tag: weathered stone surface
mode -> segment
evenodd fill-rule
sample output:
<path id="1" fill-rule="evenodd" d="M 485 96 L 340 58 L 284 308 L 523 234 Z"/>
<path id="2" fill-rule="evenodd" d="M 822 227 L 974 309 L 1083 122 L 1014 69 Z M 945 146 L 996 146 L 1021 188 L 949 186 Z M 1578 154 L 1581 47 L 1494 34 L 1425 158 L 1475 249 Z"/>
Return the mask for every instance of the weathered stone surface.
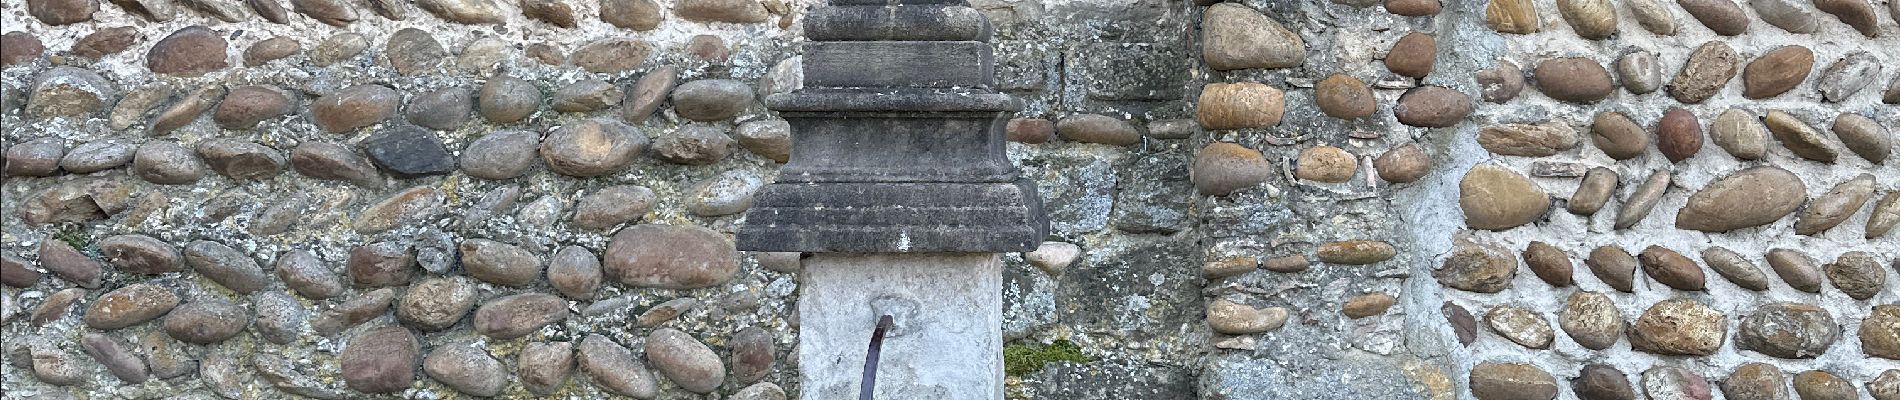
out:
<path id="1" fill-rule="evenodd" d="M 449 57 L 448 51 L 428 32 L 415 28 L 403 28 L 391 33 L 385 44 L 382 54 L 390 67 L 402 75 L 411 76 L 438 71 Z"/>
<path id="2" fill-rule="evenodd" d="M 1800 2 L 1789 0 L 1749 0 L 1750 7 L 1754 9 L 1757 16 L 1767 23 L 1792 33 L 1812 33 L 1818 29 L 1819 25 L 1812 9 Z"/>
<path id="3" fill-rule="evenodd" d="M 695 215 L 711 217 L 737 214 L 751 208 L 756 193 L 765 185 L 765 181 L 753 173 L 741 170 L 725 172 L 696 184 L 688 189 L 686 210 Z"/>
<path id="4" fill-rule="evenodd" d="M 1555 246 L 1541 241 L 1534 241 L 1527 246 L 1522 255 L 1527 266 L 1536 276 L 1555 287 L 1564 287 L 1572 284 L 1573 265 L 1570 260 L 1569 256 Z"/>
<path id="5" fill-rule="evenodd" d="M 229 66 L 226 41 L 220 34 L 200 25 L 193 25 L 174 31 L 166 37 L 156 42 L 146 54 L 145 65 L 152 73 L 187 77 L 196 76 L 224 69 Z"/>
<path id="6" fill-rule="evenodd" d="M 520 0 L 518 4 L 524 15 L 531 19 L 542 21 L 561 28 L 573 28 L 577 26 L 574 9 L 564 2 L 557 0 Z"/>
<path id="7" fill-rule="evenodd" d="M 86 366 L 66 351 L 60 349 L 56 346 L 47 344 L 41 344 L 20 347 L 21 351 L 14 354 L 15 359 L 30 363 L 30 365 L 17 365 L 21 368 L 30 368 L 33 376 L 41 382 L 56 386 L 73 386 L 83 383 L 91 373 Z"/>
<path id="8" fill-rule="evenodd" d="M 1693 260 L 1675 251 L 1664 247 L 1652 245 L 1646 248 L 1640 253 L 1639 258 L 1645 274 L 1656 281 L 1675 289 L 1687 291 L 1706 291 L 1706 276 L 1699 265 Z"/>
<path id="9" fill-rule="evenodd" d="M 618 172 L 626 167 L 646 148 L 648 141 L 644 134 L 621 122 L 604 119 L 589 119 L 565 125 L 555 130 L 542 142 L 539 152 L 551 171 L 565 175 L 581 177 L 600 176 Z"/>
<path id="10" fill-rule="evenodd" d="M 1818 235 L 1838 225 L 1857 212 L 1872 196 L 1876 184 L 1872 174 L 1862 174 L 1836 185 L 1825 194 L 1814 199 L 1797 218 L 1794 228 L 1797 234 L 1812 236 Z"/>
<path id="11" fill-rule="evenodd" d="M 1871 53 L 1864 51 L 1854 51 L 1838 60 L 1822 71 L 1816 85 L 1824 100 L 1830 102 L 1842 102 L 1869 86 L 1874 86 L 1874 81 L 1882 70 L 1881 64 Z"/>
<path id="12" fill-rule="evenodd" d="M 70 53 L 75 56 L 92 59 L 96 59 L 109 55 L 116 54 L 127 49 L 140 40 L 141 36 L 136 27 L 128 26 L 121 26 L 98 29 L 74 42 Z"/>
<path id="13" fill-rule="evenodd" d="M 243 306 L 217 295 L 208 295 L 185 303 L 175 308 L 166 314 L 162 329 L 173 338 L 187 343 L 207 345 L 220 343 L 242 332 L 252 322 L 252 314 Z"/>
<path id="14" fill-rule="evenodd" d="M 1207 7 L 1202 20 L 1203 58 L 1210 68 L 1217 70 L 1229 70 L 1263 68 L 1289 68 L 1304 65 L 1306 45 L 1298 33 L 1287 29 L 1278 22 L 1244 5 L 1223 3 Z"/>
<path id="15" fill-rule="evenodd" d="M 1483 293 L 1497 293 L 1509 288 L 1517 270 L 1518 259 L 1509 251 L 1490 244 L 1484 244 L 1461 238 L 1455 241 L 1451 255 L 1447 257 L 1439 269 L 1433 271 L 1433 275 L 1440 283 L 1455 289 Z"/>
<path id="16" fill-rule="evenodd" d="M 292 250 L 279 255 L 274 265 L 277 277 L 290 289 L 307 298 L 315 300 L 323 300 L 342 294 L 345 289 L 342 279 L 311 252 L 307 250 Z"/>
<path id="17" fill-rule="evenodd" d="M 1533 349 L 1544 349 L 1549 347 L 1554 338 L 1555 332 L 1541 316 L 1527 309 L 1508 305 L 1501 305 L 1493 308 L 1485 315 L 1484 322 L 1495 333 L 1519 345 Z"/>
<path id="18" fill-rule="evenodd" d="M 1811 293 L 1819 293 L 1822 287 L 1822 272 L 1817 262 L 1805 254 L 1794 249 L 1771 249 L 1766 256 L 1766 260 L 1779 277 L 1792 288 Z"/>
<path id="19" fill-rule="evenodd" d="M 632 286 L 682 289 L 706 287 L 722 283 L 730 279 L 737 271 L 737 257 L 731 242 L 721 235 L 708 229 L 692 226 L 644 224 L 623 229 L 615 235 L 603 256 L 605 271 L 608 277 Z"/>
<path id="20" fill-rule="evenodd" d="M 1301 152 L 1295 164 L 1295 177 L 1306 180 L 1329 183 L 1342 183 L 1350 180 L 1357 170 L 1358 162 L 1356 157 L 1342 149 L 1331 146 L 1313 146 Z"/>
<path id="21" fill-rule="evenodd" d="M 1334 74 L 1316 84 L 1314 88 L 1314 101 L 1323 113 L 1336 118 L 1353 119 L 1368 117 L 1377 112 L 1377 101 L 1369 87 L 1362 81 L 1349 75 L 1341 74 Z"/>
<path id="22" fill-rule="evenodd" d="M 1691 196 L 1676 217 L 1676 228 L 1713 232 L 1723 232 L 1770 224 L 1794 212 L 1806 199 L 1806 187 L 1797 176 L 1787 170 L 1770 166 L 1761 166 L 1734 172 L 1711 183 Z"/>
<path id="23" fill-rule="evenodd" d="M 1352 297 L 1342 305 L 1342 314 L 1352 318 L 1365 318 L 1383 314 L 1391 307 L 1397 303 L 1397 299 L 1390 294 L 1380 293 L 1375 293 Z"/>
<path id="24" fill-rule="evenodd" d="M 542 94 L 539 88 L 524 80 L 507 75 L 497 75 L 486 82 L 481 88 L 478 101 L 478 111 L 489 122 L 499 124 L 513 123 L 527 118 L 533 114 L 542 103 Z"/>
<path id="25" fill-rule="evenodd" d="M 1719 115 L 1710 125 L 1710 137 L 1714 143 L 1736 158 L 1744 160 L 1758 160 L 1766 155 L 1768 131 L 1752 113 L 1738 108 L 1731 108 Z"/>
<path id="26" fill-rule="evenodd" d="M 1560 14 L 1578 36 L 1588 39 L 1605 39 L 1617 33 L 1617 17 L 1615 9 L 1608 0 L 1565 0 L 1556 2 Z"/>
<path id="27" fill-rule="evenodd" d="M 1531 0 L 1493 0 L 1488 3 L 1485 9 L 1485 20 L 1490 28 L 1500 33 L 1526 34 L 1538 32 L 1541 28 L 1540 14 Z"/>
<path id="28" fill-rule="evenodd" d="M 149 371 L 143 359 L 131 350 L 128 345 L 110 336 L 88 332 L 81 337 L 80 342 L 85 353 L 101 364 L 110 373 L 125 383 L 134 384 L 145 382 L 149 377 Z"/>
<path id="29" fill-rule="evenodd" d="M 1559 387 L 1554 378 L 1547 372 L 1531 364 L 1521 364 L 1490 362 L 1483 362 L 1472 367 L 1469 380 L 1469 386 L 1473 396 L 1481 400 L 1551 400 L 1557 398 Z"/>
<path id="30" fill-rule="evenodd" d="M 1876 203 L 1873 207 L 1865 229 L 1865 238 L 1870 240 L 1882 237 L 1892 230 L 1896 225 L 1900 225 L 1900 192 L 1890 192 Z"/>
<path id="31" fill-rule="evenodd" d="M 459 243 L 460 258 L 467 274 L 474 278 L 498 285 L 520 287 L 532 284 L 540 278 L 544 266 L 537 257 L 527 251 L 515 246 L 486 239 L 470 239 Z"/>
<path id="32" fill-rule="evenodd" d="M 603 0 L 599 2 L 600 20 L 620 28 L 641 31 L 648 31 L 657 28 L 664 19 L 661 10 L 661 6 L 653 0 Z"/>
<path id="33" fill-rule="evenodd" d="M 622 119 L 631 123 L 637 123 L 644 122 L 674 90 L 678 74 L 676 66 L 667 65 L 655 68 L 642 76 L 628 89 L 628 96 L 622 109 Z"/>
<path id="34" fill-rule="evenodd" d="M 187 244 L 184 248 L 183 254 L 185 262 L 196 272 L 217 283 L 239 293 L 247 294 L 266 288 L 270 283 L 270 278 L 249 255 L 222 244 L 206 240 L 199 240 Z"/>
<path id="35" fill-rule="evenodd" d="M 243 63 L 247 67 L 255 67 L 264 65 L 272 61 L 292 56 L 302 51 L 302 46 L 296 39 L 286 36 L 276 36 L 256 42 L 246 49 L 242 56 Z"/>
<path id="36" fill-rule="evenodd" d="M 1432 36 L 1416 32 L 1411 32 L 1400 38 L 1389 50 L 1383 63 L 1389 71 L 1404 76 L 1422 79 L 1431 73 L 1435 64 L 1437 49 L 1435 40 Z"/>
<path id="37" fill-rule="evenodd" d="M 1283 326 L 1289 315 L 1285 308 L 1277 307 L 1258 308 L 1245 304 L 1223 299 L 1216 299 L 1208 303 L 1205 316 L 1210 328 L 1216 333 L 1232 335 L 1244 335 L 1261 333 L 1276 330 Z"/>
<path id="38" fill-rule="evenodd" d="M 594 384 L 609 392 L 637 398 L 654 398 L 658 393 L 658 383 L 646 366 L 634 356 L 631 351 L 610 339 L 596 334 L 587 336 L 576 348 L 578 364 L 592 379 Z"/>
<path id="39" fill-rule="evenodd" d="M 1794 390 L 1802 400 L 1852 400 L 1858 398 L 1858 391 L 1849 381 L 1826 371 L 1816 370 L 1811 370 L 1796 375 L 1793 380 Z"/>
<path id="40" fill-rule="evenodd" d="M 1885 272 L 1880 268 L 1880 262 L 1870 253 L 1859 251 L 1850 251 L 1839 256 L 1836 261 L 1823 267 L 1830 282 L 1848 296 L 1857 300 L 1869 300 L 1883 291 L 1887 285 Z"/>
<path id="41" fill-rule="evenodd" d="M 1524 73 L 1515 65 L 1508 61 L 1499 60 L 1497 66 L 1492 68 L 1478 71 L 1475 78 L 1480 87 L 1480 93 L 1483 100 L 1492 103 L 1504 103 L 1515 98 L 1521 91 L 1525 85 Z"/>
<path id="42" fill-rule="evenodd" d="M 180 300 L 173 290 L 153 283 L 135 283 L 107 292 L 90 303 L 83 317 L 83 321 L 88 328 L 106 331 L 120 329 L 156 319 L 170 311 L 179 304 Z"/>
<path id="43" fill-rule="evenodd" d="M 1461 344 L 1468 347 L 1475 341 L 1478 331 L 1476 319 L 1464 308 L 1450 301 L 1447 301 L 1441 304 L 1441 310 L 1446 317 L 1446 322 L 1450 324 L 1456 338 Z"/>
<path id="44" fill-rule="evenodd" d="M 213 119 L 221 128 L 242 130 L 254 128 L 263 121 L 277 118 L 288 114 L 291 110 L 290 98 L 277 89 L 265 86 L 247 85 L 232 88 L 213 112 Z"/>
<path id="45" fill-rule="evenodd" d="M 1417 143 L 1409 143 L 1389 150 L 1375 159 L 1373 165 L 1380 178 L 1390 183 L 1408 183 L 1417 181 L 1430 173 L 1433 162 L 1430 156 Z"/>
<path id="46" fill-rule="evenodd" d="M 1841 113 L 1835 120 L 1831 129 L 1850 151 L 1874 164 L 1883 164 L 1891 156 L 1894 140 L 1892 135 L 1876 121 L 1860 114 L 1848 113 Z"/>
<path id="47" fill-rule="evenodd" d="M 345 26 L 358 20 L 355 5 L 333 0 L 290 0 L 294 10 L 319 22 L 332 26 Z"/>
<path id="48" fill-rule="evenodd" d="M 506 340 L 526 336 L 537 331 L 546 326 L 565 320 L 568 316 L 566 301 L 557 296 L 541 293 L 525 293 L 498 298 L 483 304 L 476 311 L 472 319 L 471 324 L 476 332 L 495 340 Z"/>
<path id="49" fill-rule="evenodd" d="M 1858 329 L 1861 347 L 1865 354 L 1872 356 L 1893 359 L 1900 359 L 1900 305 L 1875 305 L 1868 318 L 1864 319 Z"/>
<path id="50" fill-rule="evenodd" d="M 24 2 L 27 14 L 48 25 L 56 26 L 73 24 L 92 20 L 92 14 L 99 9 L 98 2 L 94 0 L 33 0 Z"/>
<path id="51" fill-rule="evenodd" d="M 1609 72 L 1599 63 L 1589 58 L 1577 57 L 1562 57 L 1542 61 L 1533 70 L 1536 86 L 1547 96 L 1562 101 L 1587 104 L 1602 100 L 1614 92 L 1616 84 Z"/>
<path id="52" fill-rule="evenodd" d="M 63 240 L 42 240 L 38 249 L 39 265 L 50 273 L 76 285 L 90 289 L 96 289 L 101 285 L 103 277 L 102 265 L 96 260 L 79 251 Z"/>
<path id="53" fill-rule="evenodd" d="M 1866 383 L 1866 388 L 1875 400 L 1893 400 L 1900 399 L 1900 369 L 1888 369 Z"/>
<path id="54" fill-rule="evenodd" d="M 1716 34 L 1726 36 L 1735 36 L 1746 32 L 1749 26 L 1750 19 L 1739 5 L 1730 0 L 1677 0 L 1678 4 L 1693 17 Z"/>
<path id="55" fill-rule="evenodd" d="M 44 118 L 63 117 L 75 117 L 94 113 L 101 110 L 117 94 L 112 83 L 93 71 L 67 66 L 56 66 L 38 75 L 31 85 L 32 89 L 25 105 L 28 114 Z M 152 99 L 154 107 L 162 98 Z"/>
<path id="56" fill-rule="evenodd" d="M 552 97 L 552 109 L 561 112 L 587 112 L 600 110 L 619 104 L 624 97 L 624 93 L 615 85 L 596 79 L 590 79 L 573 83 L 556 90 Z"/>
<path id="57" fill-rule="evenodd" d="M 1498 165 L 1484 164 L 1472 168 L 1459 183 L 1460 195 L 1459 204 L 1465 215 L 1466 225 L 1474 229 L 1493 230 L 1506 230 L 1531 223 L 1541 218 L 1550 206 L 1550 196 L 1527 178 L 1517 172 Z"/>
<path id="58" fill-rule="evenodd" d="M 1657 126 L 1657 147 L 1670 161 L 1678 163 L 1694 156 L 1700 151 L 1703 143 L 1703 133 L 1700 121 L 1693 113 L 1678 107 L 1673 107 L 1666 111 Z"/>
<path id="59" fill-rule="evenodd" d="M 3 172 L 5 176 L 50 176 L 56 174 L 60 168 L 60 163 L 67 150 L 64 139 L 56 137 L 46 137 L 15 144 L 5 150 Z"/>
<path id="60" fill-rule="evenodd" d="M 1648 51 L 1635 51 L 1624 54 L 1615 61 L 1615 71 L 1622 86 L 1632 94 L 1647 94 L 1660 89 L 1664 85 L 1661 63 L 1655 53 Z"/>
<path id="61" fill-rule="evenodd" d="M 1823 139 L 1819 131 L 1793 115 L 1781 110 L 1769 110 L 1762 120 L 1768 130 L 1776 140 L 1796 155 L 1810 160 L 1832 164 L 1838 157 L 1838 152 Z"/>
<path id="62" fill-rule="evenodd" d="M 289 160 L 293 169 L 306 176 L 318 179 L 347 181 L 363 187 L 377 188 L 382 186 L 383 178 L 369 161 L 349 148 L 334 143 L 306 141 L 292 149 Z"/>
<path id="63" fill-rule="evenodd" d="M 1769 285 L 1768 277 L 1757 265 L 1740 254 L 1718 245 L 1704 249 L 1700 254 L 1702 259 L 1714 271 L 1736 285 L 1745 289 L 1756 291 L 1766 290 Z"/>
<path id="64" fill-rule="evenodd" d="M 1405 16 L 1426 16 L 1435 15 L 1441 11 L 1442 6 L 1440 2 L 1436 0 L 1386 0 L 1384 4 L 1387 11 L 1396 15 Z"/>
<path id="65" fill-rule="evenodd" d="M 765 22 L 770 17 L 766 8 L 756 0 L 684 0 L 677 2 L 672 12 L 686 20 L 708 22 L 751 23 Z"/>
<path id="66" fill-rule="evenodd" d="M 732 134 L 740 146 L 753 153 L 779 163 L 789 162 L 791 147 L 791 128 L 788 122 L 778 119 L 767 119 L 750 121 L 739 124 Z M 1050 131 L 1053 131 L 1053 125 L 1049 125 Z"/>
<path id="67" fill-rule="evenodd" d="M 1736 345 L 1739 349 L 1750 350 L 1774 357 L 1792 359 L 1806 359 L 1820 356 L 1840 338 L 1841 332 L 1833 317 L 1826 310 L 1809 304 L 1793 303 L 1774 303 L 1761 306 L 1743 319 L 1737 328 Z"/>
<path id="68" fill-rule="evenodd" d="M 499 7 L 490 0 L 420 0 L 415 3 L 421 8 L 446 20 L 466 24 L 501 24 L 503 20 Z"/>
<path id="69" fill-rule="evenodd" d="M 274 149 L 254 142 L 232 139 L 214 139 L 199 142 L 196 152 L 213 171 L 235 180 L 261 180 L 270 178 L 281 172 L 286 161 L 283 155 Z"/>
<path id="70" fill-rule="evenodd" d="M 1713 388 L 1706 379 L 1692 371 L 1678 367 L 1658 366 L 1645 371 L 1642 375 L 1642 385 L 1646 396 L 1651 399 L 1660 400 L 1707 400 L 1713 398 Z"/>
<path id="71" fill-rule="evenodd" d="M 300 303 L 292 296 L 282 291 L 260 291 L 251 296 L 251 303 L 255 310 L 255 319 L 251 327 L 258 336 L 269 342 L 277 344 L 289 344 L 297 341 L 302 336 L 304 327 L 308 324 L 309 315 Z"/>
<path id="72" fill-rule="evenodd" d="M 488 354 L 481 343 L 450 343 L 434 347 L 424 359 L 422 363 L 422 369 L 430 378 L 442 383 L 457 391 L 475 396 L 490 397 L 499 394 L 508 382 L 506 373 L 501 363 Z"/>
<path id="73" fill-rule="evenodd" d="M 686 165 L 707 165 L 715 163 L 730 155 L 736 142 L 722 128 L 712 125 L 694 124 L 685 126 L 660 136 L 653 141 L 651 154 L 654 158 L 671 163 Z"/>
<path id="74" fill-rule="evenodd" d="M 487 134 L 470 142 L 467 148 L 463 150 L 460 162 L 460 169 L 466 174 L 472 177 L 495 180 L 512 179 L 524 175 L 536 164 L 538 148 L 542 145 L 540 137 L 537 133 L 522 131 L 501 131 Z"/>
<path id="75" fill-rule="evenodd" d="M 1747 65 L 1742 72 L 1744 87 L 1743 95 L 1748 98 L 1755 99 L 1774 97 L 1790 90 L 1804 82 L 1813 69 L 1814 53 L 1806 47 L 1793 45 L 1779 47 L 1769 51 Z M 1753 0 L 1757 2 L 1775 2 L 1784 0 Z"/>
<path id="76" fill-rule="evenodd" d="M 1140 131 L 1127 121 L 1101 114 L 1078 114 L 1062 118 L 1055 125 L 1056 132 L 1065 140 L 1076 142 L 1104 144 L 1122 146 L 1140 143 L 1143 139 Z"/>
<path id="77" fill-rule="evenodd" d="M 402 95 L 388 87 L 376 84 L 364 84 L 347 87 L 320 98 L 310 105 L 310 119 L 320 128 L 331 133 L 343 133 L 379 123 L 395 114 Z"/>
<path id="78" fill-rule="evenodd" d="M 1484 127 L 1479 130 L 1477 139 L 1480 145 L 1488 151 L 1499 155 L 1533 157 L 1543 157 L 1553 155 L 1576 146 L 1581 140 L 1576 131 L 1561 120 L 1539 124 L 1503 124 Z"/>
<path id="79" fill-rule="evenodd" d="M 0 256 L 0 282 L 8 286 L 18 288 L 26 288 L 38 283 L 43 274 L 27 267 L 28 261 L 14 257 L 10 255 Z"/>
<path id="80" fill-rule="evenodd" d="M 1573 341 L 1586 348 L 1596 350 L 1606 349 L 1615 344 L 1620 338 L 1626 326 L 1620 311 L 1607 295 L 1594 292 L 1580 291 L 1570 295 L 1559 315 L 1559 326 Z"/>
<path id="81" fill-rule="evenodd" d="M 18 31 L 12 31 L 0 36 L 0 53 L 0 67 L 8 67 L 29 62 L 38 58 L 45 50 L 44 46 L 37 37 L 29 33 Z"/>
<path id="82" fill-rule="evenodd" d="M 1191 170 L 1191 179 L 1199 192 L 1204 195 L 1223 196 L 1263 183 L 1273 175 L 1273 167 L 1260 152 L 1234 143 L 1216 142 L 1206 146 L 1197 154 Z"/>
<path id="83" fill-rule="evenodd" d="M 478 290 L 474 284 L 461 277 L 430 277 L 412 284 L 395 305 L 395 316 L 405 325 L 425 332 L 440 331 L 455 325 L 474 307 Z"/>
<path id="84" fill-rule="evenodd" d="M 312 330 L 320 336 L 331 336 L 345 331 L 383 315 L 390 307 L 395 298 L 395 291 L 386 287 L 369 291 L 343 301 L 320 313 L 311 323 Z"/>
<path id="85" fill-rule="evenodd" d="M 58 160 L 57 168 L 73 174 L 84 174 L 117 168 L 131 162 L 138 147 L 115 138 L 89 142 L 75 146 Z M 18 165 L 44 169 L 46 167 L 7 160 L 7 167 Z M 34 157 L 46 154 L 44 148 L 34 151 L 38 153 Z M 18 148 L 36 143 L 36 141 L 14 146 Z"/>
<path id="86" fill-rule="evenodd" d="M 1667 86 L 1669 94 L 1679 101 L 1689 104 L 1701 103 L 1716 95 L 1737 73 L 1740 57 L 1726 42 L 1717 40 L 1705 43 L 1690 54 L 1689 58 Z M 1727 0 L 1687 0 L 1691 2 L 1734 5 Z M 1737 8 L 1737 15 L 1746 20 Z"/>
<path id="87" fill-rule="evenodd" d="M 411 98 L 406 109 L 407 120 L 419 126 L 436 130 L 455 130 L 467 124 L 473 109 L 473 91 L 462 87 L 448 87 L 423 93 Z"/>
<path id="88" fill-rule="evenodd" d="M 704 344 L 684 332 L 670 328 L 660 328 L 651 333 L 645 343 L 645 356 L 660 373 L 675 384 L 688 391 L 698 393 L 709 393 L 717 389 L 726 378 L 726 371 L 718 354 Z"/>
<path id="89" fill-rule="evenodd" d="M 1416 127 L 1435 128 L 1451 127 L 1464 119 L 1474 108 L 1470 98 L 1463 93 L 1452 89 L 1436 86 L 1422 86 L 1409 90 L 1401 96 L 1393 110 L 1395 117 L 1403 124 Z"/>
<path id="90" fill-rule="evenodd" d="M 364 331 L 354 336 L 344 345 L 340 358 L 342 377 L 349 388 L 364 393 L 394 393 L 409 387 L 415 377 L 414 372 L 419 361 L 421 349 L 415 336 L 406 329 L 396 326 L 384 326 Z"/>
<path id="91" fill-rule="evenodd" d="M 1619 184 L 1619 177 L 1614 171 L 1604 167 L 1597 167 L 1591 169 L 1580 182 L 1576 191 L 1567 201 L 1566 209 L 1573 214 L 1588 216 L 1593 215 L 1604 207 L 1614 194 Z"/>
<path id="92" fill-rule="evenodd" d="M 589 72 L 598 73 L 614 74 L 634 70 L 644 63 L 650 51 L 649 46 L 643 42 L 629 39 L 607 39 L 587 44 L 570 55 L 569 63 Z"/>
<path id="93" fill-rule="evenodd" d="M 392 242 L 378 242 L 357 247 L 352 250 L 346 263 L 347 274 L 357 286 L 372 287 L 402 286 L 407 285 L 415 273 L 417 266 L 414 256 L 407 247 Z"/>
<path id="94" fill-rule="evenodd" d="M 574 367 L 574 346 L 572 342 L 530 342 L 520 351 L 517 363 L 517 375 L 522 383 L 529 391 L 538 395 L 550 395 L 566 385 L 568 378 Z"/>
<path id="95" fill-rule="evenodd" d="M 1813 3 L 1818 10 L 1832 15 L 1842 22 L 1869 38 L 1877 37 L 1880 29 L 1877 15 L 1872 4 L 1865 0 L 1818 0 Z"/>
<path id="96" fill-rule="evenodd" d="M 1599 246 L 1594 250 L 1590 250 L 1590 258 L 1583 259 L 1583 264 L 1587 265 L 1598 280 L 1620 292 L 1634 292 L 1636 288 L 1636 256 L 1632 256 L 1620 246 Z"/>
<path id="97" fill-rule="evenodd" d="M 432 132 L 414 127 L 398 127 L 380 131 L 364 139 L 361 144 L 364 152 L 372 163 L 382 170 L 397 178 L 414 178 L 426 176 L 447 174 L 456 168 L 456 162 L 442 143 Z"/>
<path id="98" fill-rule="evenodd" d="M 1629 338 L 1633 348 L 1640 351 L 1663 355 L 1710 355 L 1720 348 L 1727 335 L 1726 316 L 1697 301 L 1683 298 L 1676 298 L 1659 302 L 1644 311 L 1634 323 L 1629 333 Z"/>
<path id="99" fill-rule="evenodd" d="M 1377 263 L 1392 258 L 1396 253 L 1396 249 L 1390 244 L 1382 241 L 1368 240 L 1348 240 L 1321 244 L 1316 251 L 1318 258 L 1323 262 L 1350 265 L 1364 265 Z"/>
<path id="100" fill-rule="evenodd" d="M 1590 364 L 1584 366 L 1580 371 L 1578 377 L 1572 380 L 1573 392 L 1582 400 L 1637 400 L 1636 395 L 1627 377 L 1615 367 L 1605 364 Z"/>
<path id="101" fill-rule="evenodd" d="M 638 219 L 649 211 L 655 203 L 657 198 L 653 191 L 642 186 L 620 185 L 603 188 L 582 197 L 577 203 L 574 224 L 587 229 L 605 229 Z"/>
<path id="102" fill-rule="evenodd" d="M 1780 369 L 1770 364 L 1758 362 L 1750 362 L 1737 367 L 1727 378 L 1722 380 L 1720 386 L 1724 396 L 1729 399 L 1742 400 L 1790 400 L 1791 398 L 1785 383 L 1787 378 Z"/>
<path id="103" fill-rule="evenodd" d="M 1202 269 L 1203 276 L 1212 279 L 1224 278 L 1242 275 L 1260 268 L 1259 258 L 1247 256 L 1231 256 L 1210 260 L 1204 263 Z M 1045 242 L 1045 247 L 1050 243 L 1060 243 L 1058 242 Z"/>
<path id="104" fill-rule="evenodd" d="M 1284 95 L 1280 90 L 1257 82 L 1240 82 L 1238 83 L 1211 83 L 1204 86 L 1199 98 L 1198 113 L 1197 118 L 1204 129 L 1215 130 L 1261 128 L 1273 126 L 1281 121 L 1284 110 Z"/>

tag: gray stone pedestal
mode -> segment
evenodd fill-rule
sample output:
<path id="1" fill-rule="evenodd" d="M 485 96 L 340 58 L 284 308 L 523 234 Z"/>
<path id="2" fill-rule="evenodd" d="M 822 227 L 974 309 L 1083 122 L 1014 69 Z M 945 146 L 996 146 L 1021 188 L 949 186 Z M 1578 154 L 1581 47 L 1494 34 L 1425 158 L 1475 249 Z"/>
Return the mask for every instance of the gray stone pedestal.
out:
<path id="1" fill-rule="evenodd" d="M 819 253 L 805 261 L 799 303 L 800 327 L 798 353 L 802 388 L 801 399 L 857 399 L 869 341 L 880 315 L 891 315 L 895 324 L 883 340 L 875 399 L 992 400 L 1003 399 L 1002 322 L 1002 265 L 996 253 Z"/>

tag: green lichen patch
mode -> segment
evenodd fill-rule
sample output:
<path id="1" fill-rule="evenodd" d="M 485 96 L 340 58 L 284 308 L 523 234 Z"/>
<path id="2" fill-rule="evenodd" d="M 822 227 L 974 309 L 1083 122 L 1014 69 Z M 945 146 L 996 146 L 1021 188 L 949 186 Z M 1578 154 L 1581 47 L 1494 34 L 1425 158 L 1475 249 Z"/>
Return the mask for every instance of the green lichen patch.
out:
<path id="1" fill-rule="evenodd" d="M 1061 362 L 1084 363 L 1092 361 L 1088 356 L 1082 353 L 1080 347 L 1067 340 L 1058 340 L 1046 345 L 1024 344 L 1015 344 L 1004 346 L 1004 359 L 1006 376 L 1018 377 L 1042 370 L 1045 365 L 1051 362 Z"/>

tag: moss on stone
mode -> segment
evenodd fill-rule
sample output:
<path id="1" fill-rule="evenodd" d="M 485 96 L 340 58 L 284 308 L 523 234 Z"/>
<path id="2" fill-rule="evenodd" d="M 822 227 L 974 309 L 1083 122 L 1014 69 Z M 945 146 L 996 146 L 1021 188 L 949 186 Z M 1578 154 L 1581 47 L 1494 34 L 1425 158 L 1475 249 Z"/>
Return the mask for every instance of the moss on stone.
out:
<path id="1" fill-rule="evenodd" d="M 1023 344 L 1014 344 L 1005 346 L 1004 351 L 1005 374 L 1012 377 L 1018 377 L 1039 371 L 1049 362 L 1065 362 L 1084 363 L 1092 361 L 1089 357 L 1081 352 L 1079 346 L 1067 340 L 1057 340 L 1047 345 Z"/>
<path id="2" fill-rule="evenodd" d="M 91 242 L 91 238 L 82 227 L 75 225 L 67 225 L 51 234 L 52 239 L 59 240 L 66 243 L 74 249 L 83 252 Z"/>

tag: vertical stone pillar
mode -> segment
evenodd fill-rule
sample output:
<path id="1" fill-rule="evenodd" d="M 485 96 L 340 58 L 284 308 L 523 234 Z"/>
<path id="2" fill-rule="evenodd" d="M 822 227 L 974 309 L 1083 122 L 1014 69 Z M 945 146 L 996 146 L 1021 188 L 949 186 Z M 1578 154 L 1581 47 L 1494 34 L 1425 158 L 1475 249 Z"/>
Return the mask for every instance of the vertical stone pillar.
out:
<path id="1" fill-rule="evenodd" d="M 1000 252 L 1032 251 L 1048 234 L 1037 191 L 1005 157 L 1004 124 L 1020 102 L 990 89 L 994 67 L 988 20 L 960 0 L 834 0 L 805 18 L 804 89 L 768 97 L 765 103 L 793 126 L 793 150 L 777 181 L 761 190 L 736 237 L 740 250 L 819 253 L 806 262 L 799 303 L 801 399 L 856 399 L 871 334 L 880 316 L 891 315 L 895 324 L 884 340 L 875 395 L 880 399 L 996 400 L 1002 398 Z"/>

